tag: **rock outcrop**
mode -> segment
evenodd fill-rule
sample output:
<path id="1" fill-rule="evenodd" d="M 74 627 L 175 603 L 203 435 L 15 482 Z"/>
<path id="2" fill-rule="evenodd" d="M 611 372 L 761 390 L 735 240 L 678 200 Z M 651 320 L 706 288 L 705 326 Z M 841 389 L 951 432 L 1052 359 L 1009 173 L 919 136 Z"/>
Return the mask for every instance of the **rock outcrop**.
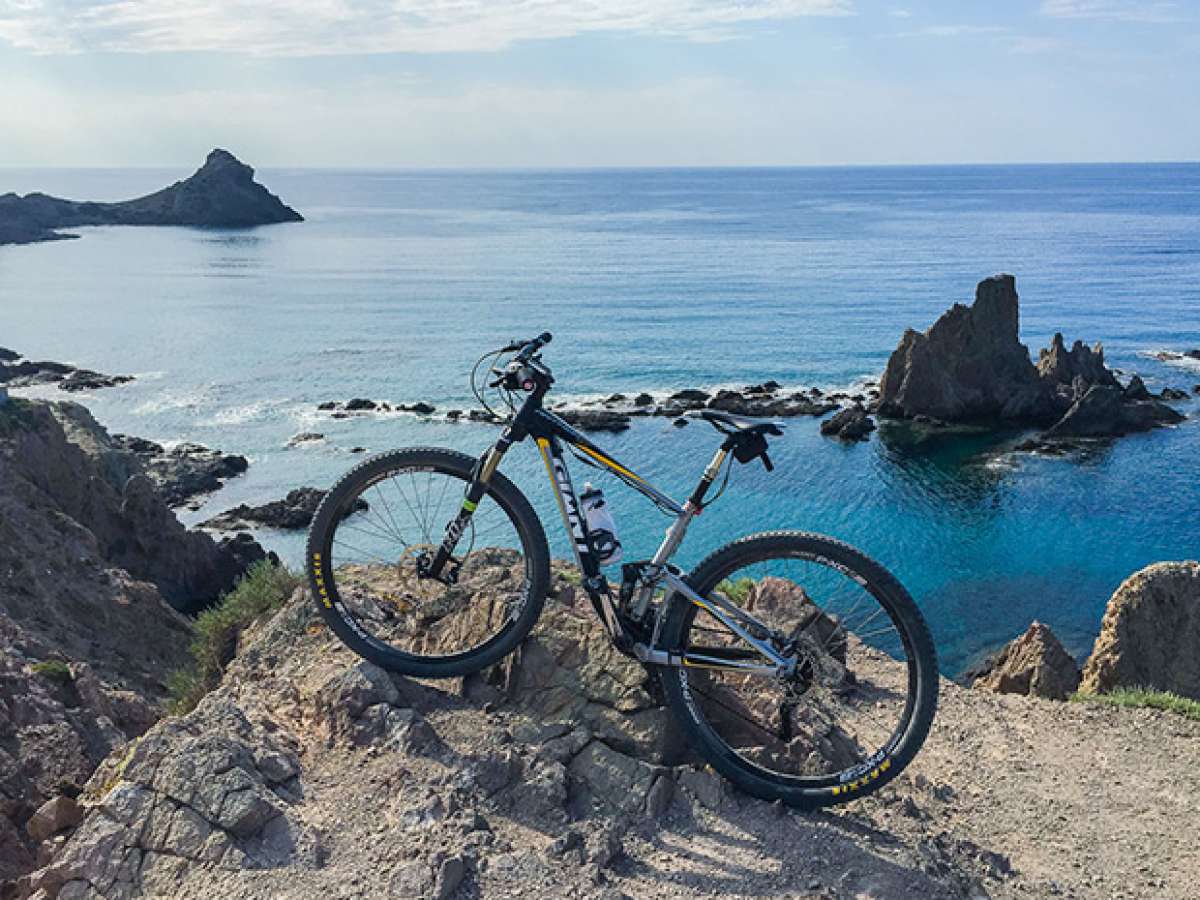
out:
<path id="1" fill-rule="evenodd" d="M 99 225 L 146 225 L 238 228 L 277 223 L 303 221 L 303 217 L 254 180 L 254 170 L 225 150 L 215 149 L 208 156 L 203 166 L 188 178 L 152 194 L 132 200 L 110 203 L 71 201 L 35 192 L 22 197 L 12 193 L 0 196 L 0 243 L 24 243 L 68 237 L 57 229 Z"/>
<path id="2" fill-rule="evenodd" d="M 1131 399 L 1131 393 L 1118 387 L 1097 384 L 1087 388 L 1066 411 L 1060 420 L 1044 432 L 1045 438 L 1104 437 L 1121 436 L 1131 433 L 1147 431 L 1162 425 L 1176 424 L 1184 420 L 1184 415 L 1164 403 L 1154 399 Z M 1135 389 L 1133 396 L 1140 394 Z"/>
<path id="3" fill-rule="evenodd" d="M 16 897 L 164 896 L 265 898 L 326 896 L 642 898 L 672 896 L 920 897 L 941 900 L 1043 896 L 1190 898 L 1197 868 L 1192 820 L 1177 813 L 1193 804 L 1198 724 L 1157 714 L 1074 704 L 1039 704 L 943 684 L 937 729 L 909 771 L 881 793 L 817 818 L 740 795 L 709 769 L 673 758 L 641 735 L 672 733 L 647 686 L 645 669 L 612 652 L 557 564 L 546 618 L 511 663 L 464 682 L 420 682 L 389 674 L 352 655 L 322 626 L 303 590 L 272 618 L 246 632 L 220 686 L 185 717 L 164 720 L 104 762 L 76 798 L 82 819 L 44 840 L 35 870 L 12 885 Z M 1107 804 L 1096 807 L 1095 784 L 1078 775 L 1106 767 L 1138 775 L 1107 782 Z M 1130 841 L 1139 854 L 1095 854 L 1096 842 Z M 1177 804 L 1144 806 L 1144 796 L 1174 789 Z M 753 599 L 763 614 L 778 600 L 773 587 Z M 1161 839 L 1167 822 L 1178 822 L 1178 842 Z"/>
<path id="4" fill-rule="evenodd" d="M 192 630 L 176 609 L 206 605 L 231 586 L 249 563 L 264 556 L 262 548 L 248 539 L 219 545 L 203 533 L 186 531 L 166 506 L 149 479 L 129 460 L 105 448 L 106 432 L 80 406 L 13 399 L 0 407 L 0 863 L 0 880 L 34 868 L 40 842 L 54 843 L 57 833 L 74 825 L 72 804 L 100 761 L 147 730 L 159 717 L 168 675 L 185 665 Z"/>
<path id="5" fill-rule="evenodd" d="M 1182 421 L 1183 415 L 1147 393 L 1140 381 L 1124 389 L 1105 364 L 1102 346 L 1090 348 L 1077 340 L 1069 351 L 1061 334 L 1055 334 L 1050 347 L 1041 351 L 1035 367 L 1019 337 L 1019 300 L 1012 275 L 997 275 L 978 283 L 974 305 L 956 304 L 923 334 L 908 330 L 890 358 L 881 385 L 879 412 L 883 416 L 949 423 L 1047 427 L 1042 439 L 1021 446 L 1038 450 L 1048 441 L 1084 437 L 1113 437 Z"/>
<path id="6" fill-rule="evenodd" d="M 1000 693 L 1018 694 L 1065 701 L 1080 686 L 1080 668 L 1047 625 L 1034 621 L 1026 632 L 1005 646 L 989 664 L 988 670 L 973 682 L 973 687 Z"/>
<path id="7" fill-rule="evenodd" d="M 201 527 L 222 531 L 237 531 L 259 526 L 288 530 L 302 529 L 309 526 L 326 492 L 313 487 L 303 487 L 290 491 L 283 499 L 256 506 L 241 504 L 203 522 Z M 368 510 L 368 503 L 360 498 L 346 514 Z"/>
<path id="8" fill-rule="evenodd" d="M 864 407 L 858 403 L 843 409 L 828 419 L 822 422 L 820 430 L 823 435 L 834 437 L 847 441 L 864 441 L 868 440 L 870 433 L 875 430 L 876 426 Z"/>
<path id="9" fill-rule="evenodd" d="M 53 404 L 13 400 L 0 411 L 0 461 L 7 467 L 0 483 L 0 503 L 4 503 L 4 525 L 13 531 L 0 553 L 11 554 L 11 565 L 0 570 L 13 579 L 15 596 L 38 597 L 29 584 L 53 591 L 60 586 L 59 573 L 67 568 L 60 560 L 43 568 L 36 563 L 57 548 L 60 555 L 70 552 L 61 545 L 65 534 L 75 535 L 87 550 L 79 559 L 90 560 L 83 568 L 119 568 L 136 580 L 150 582 L 172 604 L 185 611 L 207 604 L 232 586 L 250 561 L 265 558 L 262 549 L 240 541 L 222 546 L 200 531 L 188 531 L 176 518 L 135 457 L 106 446 L 107 432 L 78 404 Z M 62 604 L 42 604 L 51 611 Z M 90 630 L 85 630 L 86 640 L 95 640 Z"/>
<path id="10" fill-rule="evenodd" d="M 922 415 L 948 422 L 1009 420 L 1052 422 L 1055 408 L 1025 346 L 1019 342 L 1019 303 L 1013 275 L 997 275 L 979 282 L 972 307 L 957 303 L 923 334 L 908 329 L 890 358 L 881 383 L 880 414 L 908 418 Z"/>
<path id="11" fill-rule="evenodd" d="M 74 403 L 57 403 L 52 410 L 66 431 L 69 440 L 82 448 L 101 465 L 106 475 L 114 485 L 123 485 L 132 475 L 144 475 L 169 507 L 178 507 L 219 489 L 224 482 L 245 472 L 249 465 L 244 456 L 211 449 L 195 443 L 180 443 L 169 448 L 148 439 L 119 434 L 111 434 L 93 418 L 85 407 Z"/>
<path id="12" fill-rule="evenodd" d="M 93 390 L 125 384 L 134 380 L 132 376 L 112 376 L 58 362 L 30 360 L 17 353 L 6 348 L 0 348 L 0 383 L 9 389 L 55 383 L 59 389 L 69 392 Z"/>
<path id="13" fill-rule="evenodd" d="M 1101 693 L 1119 687 L 1141 687 L 1171 692 L 1200 700 L 1200 584 L 1200 562 L 1189 561 L 1156 563 L 1132 575 L 1118 588 L 1109 601 L 1094 648 L 1084 666 L 1081 690 L 1091 693 Z"/>
<path id="14" fill-rule="evenodd" d="M 1121 387 L 1115 376 L 1105 365 L 1103 347 L 1099 344 L 1090 349 L 1080 340 L 1076 341 L 1071 350 L 1067 350 L 1062 333 L 1056 333 L 1052 339 L 1051 346 L 1040 351 L 1037 372 L 1042 382 L 1052 386 L 1072 387 L 1079 378 L 1089 385 L 1098 385 L 1116 388 Z"/>

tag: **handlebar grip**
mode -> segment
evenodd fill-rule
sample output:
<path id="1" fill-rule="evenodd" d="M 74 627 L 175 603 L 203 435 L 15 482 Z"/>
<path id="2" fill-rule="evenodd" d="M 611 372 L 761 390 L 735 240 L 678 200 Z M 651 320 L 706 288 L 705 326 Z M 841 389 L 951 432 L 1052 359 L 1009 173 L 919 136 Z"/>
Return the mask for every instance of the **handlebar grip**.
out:
<path id="1" fill-rule="evenodd" d="M 552 336 L 550 332 L 545 332 L 530 341 L 523 346 L 516 357 L 517 360 L 528 361 L 535 353 L 552 340 Z"/>

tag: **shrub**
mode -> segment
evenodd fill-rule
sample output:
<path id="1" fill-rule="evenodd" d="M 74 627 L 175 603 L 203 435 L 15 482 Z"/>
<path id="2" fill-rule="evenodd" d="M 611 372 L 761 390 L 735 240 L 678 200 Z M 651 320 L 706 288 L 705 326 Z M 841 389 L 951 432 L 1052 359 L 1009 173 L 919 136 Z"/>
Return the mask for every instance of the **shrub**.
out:
<path id="1" fill-rule="evenodd" d="M 183 715 L 193 709 L 208 692 L 217 686 L 229 661 L 233 658 L 240 633 L 260 618 L 279 609 L 300 583 L 300 578 L 285 568 L 264 560 L 252 566 L 234 588 L 220 599 L 215 606 L 200 613 L 194 624 L 194 635 L 190 648 L 193 664 L 173 673 L 167 681 L 171 697 L 170 712 Z"/>
<path id="2" fill-rule="evenodd" d="M 755 580 L 747 576 L 743 576 L 734 581 L 726 579 L 717 584 L 717 590 L 724 594 L 730 601 L 736 604 L 743 604 L 746 600 L 755 585 Z"/>
<path id="3" fill-rule="evenodd" d="M 1151 708 L 1173 712 L 1195 721 L 1200 721 L 1200 702 L 1168 692 L 1138 687 L 1120 687 L 1109 692 L 1100 694 L 1076 693 L 1071 696 L 1071 701 L 1094 703 L 1130 708 Z"/>
<path id="4" fill-rule="evenodd" d="M 61 660 L 51 659 L 35 663 L 30 667 L 34 673 L 46 679 L 65 685 L 73 682 L 73 677 L 67 663 Z"/>

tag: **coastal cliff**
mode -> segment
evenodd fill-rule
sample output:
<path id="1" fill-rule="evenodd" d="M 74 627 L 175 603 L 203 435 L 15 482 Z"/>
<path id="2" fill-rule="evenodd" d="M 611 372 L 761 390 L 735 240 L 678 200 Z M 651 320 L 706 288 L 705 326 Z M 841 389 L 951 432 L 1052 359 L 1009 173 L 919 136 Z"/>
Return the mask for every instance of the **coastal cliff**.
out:
<path id="1" fill-rule="evenodd" d="M 100 225 L 146 225 L 238 228 L 269 224 L 303 221 L 303 217 L 254 179 L 254 170 L 226 150 L 215 149 L 208 156 L 203 166 L 188 178 L 152 194 L 132 200 L 108 203 L 67 200 L 40 193 L 0 195 L 0 244 L 21 244 L 72 237 L 58 229 Z"/>
<path id="2" fill-rule="evenodd" d="M 96 440 L 106 434 L 81 406 L 7 399 L 0 409 L 0 878 L 12 878 L 35 865 L 38 841 L 46 835 L 46 816 L 35 815 L 47 803 L 57 803 L 52 819 L 60 821 L 98 764 L 109 754 L 142 733 L 161 716 L 168 675 L 184 665 L 192 635 L 190 622 L 176 610 L 205 606 L 234 585 L 249 563 L 265 555 L 252 540 L 218 543 L 205 534 L 184 529 L 135 460 L 123 460 L 99 448 Z"/>

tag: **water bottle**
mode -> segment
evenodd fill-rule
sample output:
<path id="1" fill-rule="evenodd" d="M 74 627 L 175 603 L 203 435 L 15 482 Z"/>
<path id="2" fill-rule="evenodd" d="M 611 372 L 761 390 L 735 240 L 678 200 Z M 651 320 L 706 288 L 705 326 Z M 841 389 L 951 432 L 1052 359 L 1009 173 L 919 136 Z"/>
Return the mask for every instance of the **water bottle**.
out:
<path id="1" fill-rule="evenodd" d="M 584 484 L 584 490 L 580 497 L 580 501 L 590 537 L 591 547 L 601 565 L 610 565 L 620 562 L 622 558 L 622 549 L 617 534 L 616 525 L 602 491 L 589 482 Z"/>

